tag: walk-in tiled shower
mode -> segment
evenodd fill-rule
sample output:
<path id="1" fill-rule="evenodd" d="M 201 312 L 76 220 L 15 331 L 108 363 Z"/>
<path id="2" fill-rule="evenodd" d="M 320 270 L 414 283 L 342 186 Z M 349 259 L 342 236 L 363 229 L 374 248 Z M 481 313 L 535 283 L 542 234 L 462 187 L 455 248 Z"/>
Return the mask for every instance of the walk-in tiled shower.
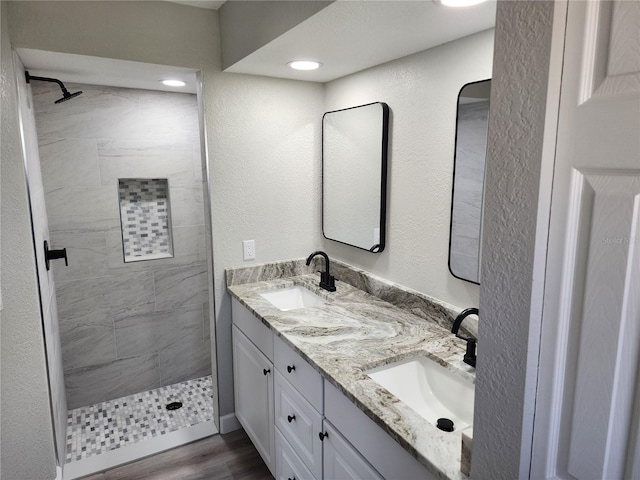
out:
<path id="1" fill-rule="evenodd" d="M 52 395 L 67 400 L 56 404 L 56 418 L 67 418 L 66 435 L 56 426 L 59 456 L 79 477 L 90 472 L 84 465 L 112 466 L 120 457 L 131 462 L 131 451 L 142 451 L 162 435 L 158 449 L 180 441 L 167 438 L 193 439 L 214 433 L 214 387 L 212 383 L 209 282 L 211 253 L 207 251 L 204 187 L 196 95 L 91 85 L 67 85 L 73 90 L 83 90 L 83 94 L 62 104 L 53 103 L 60 95 L 57 84 L 33 82 L 31 87 L 42 178 L 40 189 L 46 205 L 49 243 L 53 249 L 67 248 L 68 264 L 53 262 L 52 270 L 57 308 L 49 330 L 59 337 L 63 373 L 52 388 Z M 167 410 L 167 403 L 182 402 L 181 408 Z M 175 436 L 178 431 L 192 432 Z"/>

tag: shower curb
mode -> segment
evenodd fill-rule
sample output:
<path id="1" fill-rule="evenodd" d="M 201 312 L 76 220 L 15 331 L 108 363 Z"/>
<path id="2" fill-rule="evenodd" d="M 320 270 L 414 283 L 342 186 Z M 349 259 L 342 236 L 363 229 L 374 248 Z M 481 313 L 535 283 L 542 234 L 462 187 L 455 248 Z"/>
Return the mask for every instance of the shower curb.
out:
<path id="1" fill-rule="evenodd" d="M 141 459 L 180 446 L 217 434 L 218 432 L 213 420 L 205 422 L 152 438 L 114 450 L 109 451 L 93 456 L 65 464 L 63 468 L 62 480 L 73 480 Z"/>

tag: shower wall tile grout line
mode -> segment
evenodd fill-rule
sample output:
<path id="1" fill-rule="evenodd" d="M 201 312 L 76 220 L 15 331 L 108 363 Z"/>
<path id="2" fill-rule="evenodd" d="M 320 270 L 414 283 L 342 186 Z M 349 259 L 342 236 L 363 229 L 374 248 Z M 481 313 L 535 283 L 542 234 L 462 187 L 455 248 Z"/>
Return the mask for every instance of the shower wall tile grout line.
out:
<path id="1" fill-rule="evenodd" d="M 112 324 L 113 330 L 114 345 L 115 353 L 115 358 L 117 359 L 119 358 L 118 353 L 118 345 L 116 331 L 116 319 L 113 317 L 111 317 Z"/>

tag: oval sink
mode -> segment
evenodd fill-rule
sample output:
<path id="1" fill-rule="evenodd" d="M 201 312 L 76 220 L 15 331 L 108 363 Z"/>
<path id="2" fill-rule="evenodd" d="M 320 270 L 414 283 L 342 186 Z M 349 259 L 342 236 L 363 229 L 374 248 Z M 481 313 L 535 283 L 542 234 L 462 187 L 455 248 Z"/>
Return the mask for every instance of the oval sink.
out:
<path id="1" fill-rule="evenodd" d="M 453 421 L 454 425 L 453 431 L 458 431 L 469 427 L 473 422 L 474 398 L 474 385 L 432 360 L 424 356 L 416 356 L 375 368 L 364 372 L 371 378 L 436 427 L 438 418 L 447 418 Z"/>
<path id="2" fill-rule="evenodd" d="M 307 289 L 300 286 L 294 286 L 277 290 L 260 292 L 258 294 L 264 298 L 281 311 L 285 311 L 320 306 L 326 304 L 325 300 Z"/>

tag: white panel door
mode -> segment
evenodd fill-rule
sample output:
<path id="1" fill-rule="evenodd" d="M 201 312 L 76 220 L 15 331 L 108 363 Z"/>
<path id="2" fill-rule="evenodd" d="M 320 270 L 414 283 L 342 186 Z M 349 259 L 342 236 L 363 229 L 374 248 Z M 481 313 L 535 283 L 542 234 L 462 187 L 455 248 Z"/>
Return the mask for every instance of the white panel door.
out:
<path id="1" fill-rule="evenodd" d="M 539 381 L 531 478 L 619 479 L 640 478 L 638 369 L 640 344 L 640 0 L 572 2 L 568 4 L 565 48 L 552 202 L 540 359 Z"/>

